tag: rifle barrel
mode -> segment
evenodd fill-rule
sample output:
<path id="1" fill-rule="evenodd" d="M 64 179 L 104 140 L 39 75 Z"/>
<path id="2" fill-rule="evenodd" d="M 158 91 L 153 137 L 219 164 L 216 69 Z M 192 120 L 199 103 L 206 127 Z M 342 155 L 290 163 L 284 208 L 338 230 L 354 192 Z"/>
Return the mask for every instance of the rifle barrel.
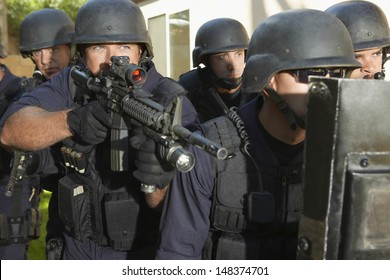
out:
<path id="1" fill-rule="evenodd" d="M 195 132 L 192 132 L 181 126 L 177 125 L 172 128 L 174 133 L 179 137 L 189 143 L 199 147 L 215 157 L 220 160 L 223 160 L 227 158 L 228 152 L 226 148 L 222 147 L 206 138 Z"/>

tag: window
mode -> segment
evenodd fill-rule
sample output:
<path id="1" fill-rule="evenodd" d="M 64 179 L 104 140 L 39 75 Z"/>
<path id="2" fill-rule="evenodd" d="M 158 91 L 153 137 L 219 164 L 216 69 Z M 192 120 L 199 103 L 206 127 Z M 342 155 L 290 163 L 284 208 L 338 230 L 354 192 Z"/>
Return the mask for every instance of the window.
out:
<path id="1" fill-rule="evenodd" d="M 190 61 L 191 63 L 191 56 L 189 42 L 190 42 L 189 31 L 189 11 L 188 10 L 173 14 L 169 16 L 170 47 L 170 77 L 177 80 L 180 75 L 190 70 L 191 68 Z"/>
<path id="2" fill-rule="evenodd" d="M 190 70 L 191 68 L 191 55 L 189 29 L 189 10 L 185 10 L 168 16 L 165 14 L 148 19 L 148 27 L 153 45 L 154 58 L 153 60 L 156 65 L 157 69 L 162 75 L 170 77 L 177 80 L 180 75 Z"/>

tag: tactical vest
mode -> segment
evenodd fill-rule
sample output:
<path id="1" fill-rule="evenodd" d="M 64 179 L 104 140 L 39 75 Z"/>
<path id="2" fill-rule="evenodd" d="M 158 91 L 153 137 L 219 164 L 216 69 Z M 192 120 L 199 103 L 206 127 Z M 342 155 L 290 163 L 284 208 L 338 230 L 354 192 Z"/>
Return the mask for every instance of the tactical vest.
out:
<path id="1" fill-rule="evenodd" d="M 209 71 L 204 68 L 198 68 L 180 76 L 179 83 L 188 90 L 187 96 L 194 105 L 199 116 L 200 122 L 202 123 L 206 121 L 217 117 L 223 115 L 225 115 L 228 108 L 224 101 L 222 99 L 220 95 L 214 88 L 211 83 L 209 75 Z M 239 94 L 238 92 L 235 94 Z"/>
<path id="2" fill-rule="evenodd" d="M 257 94 L 253 93 L 242 94 L 241 89 L 229 94 L 220 94 L 217 92 L 212 84 L 210 75 L 213 75 L 208 68 L 203 68 L 199 67 L 180 76 L 179 83 L 188 90 L 187 96 L 193 104 L 199 116 L 200 121 L 201 123 L 227 114 L 231 106 L 240 106 L 248 102 L 257 96 Z"/>
<path id="3" fill-rule="evenodd" d="M 203 251 L 203 259 L 227 259 L 294 258 L 294 251 L 299 218 L 302 208 L 302 195 L 301 176 L 302 154 L 298 152 L 291 161 L 290 166 L 280 166 L 271 163 L 268 167 L 258 167 L 249 154 L 250 146 L 248 135 L 246 131 L 250 131 L 252 135 L 256 135 L 257 126 L 245 127 L 239 116 L 233 111 L 226 117 L 221 117 L 202 124 L 206 137 L 228 148 L 230 154 L 234 154 L 228 160 L 220 161 L 213 160 L 214 171 L 216 175 L 210 219 L 211 229 Z M 258 150 L 253 156 L 263 157 L 270 153 L 262 150 Z M 250 112 L 245 111 L 250 116 L 244 115 L 245 119 L 251 118 L 252 108 L 247 108 Z M 251 106 L 259 106 L 253 102 Z M 256 141 L 265 141 L 260 138 Z M 271 162 L 276 160 L 269 158 Z M 262 168 L 261 172 L 256 168 Z"/>
<path id="4" fill-rule="evenodd" d="M 229 157 L 227 160 L 221 161 L 214 160 L 213 164 L 216 184 L 213 191 L 212 208 L 210 217 L 211 221 L 211 230 L 204 251 L 204 258 L 209 259 L 229 258 L 236 259 L 244 259 L 248 257 L 242 255 L 242 252 L 246 251 L 246 246 L 253 246 L 250 240 L 244 240 L 242 233 L 247 232 L 250 234 L 255 233 L 264 225 L 272 221 L 274 213 L 274 204 L 272 195 L 264 191 L 262 184 L 261 177 L 256 165 L 249 153 L 250 145 L 248 137 L 245 131 L 244 124 L 236 113 L 232 111 L 228 117 L 221 117 L 202 124 L 202 127 L 207 138 L 220 144 L 228 149 Z"/>

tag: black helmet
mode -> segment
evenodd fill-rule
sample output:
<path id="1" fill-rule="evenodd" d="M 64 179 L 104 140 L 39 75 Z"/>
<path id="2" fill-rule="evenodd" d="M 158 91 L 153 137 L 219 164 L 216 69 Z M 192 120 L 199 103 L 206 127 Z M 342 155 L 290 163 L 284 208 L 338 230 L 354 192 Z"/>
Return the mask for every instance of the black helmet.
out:
<path id="1" fill-rule="evenodd" d="M 354 50 L 357 51 L 365 50 L 375 48 L 381 48 L 390 46 L 390 32 L 387 19 L 383 11 L 376 5 L 370 2 L 364 1 L 348 1 L 336 4 L 327 9 L 325 12 L 334 15 L 340 19 L 348 29 L 353 42 Z"/>
<path id="2" fill-rule="evenodd" d="M 354 53 L 351 39 L 347 30 L 343 23 L 335 17 L 322 11 L 307 9 L 297 9 L 282 12 L 267 18 L 257 27 L 252 35 L 248 48 L 247 61 L 244 71 L 243 78 L 243 87 L 246 92 L 258 92 L 265 88 L 272 76 L 278 72 L 285 70 L 316 68 L 357 68 L 361 66 L 359 62 L 354 59 Z"/>
<path id="3" fill-rule="evenodd" d="M 73 40 L 73 44 L 78 45 L 83 44 L 106 43 L 143 43 L 146 48 L 148 57 L 153 58 L 153 53 L 151 40 L 147 30 L 144 17 L 142 11 L 136 4 L 129 0 L 88 0 L 79 10 L 75 22 L 75 35 Z"/>
<path id="4" fill-rule="evenodd" d="M 70 17 L 63 11 L 50 8 L 46 8 L 32 12 L 25 17 L 20 26 L 20 44 L 19 49 L 23 57 L 28 57 L 32 51 L 44 48 L 48 48 L 56 45 L 65 44 L 70 44 L 71 42 L 74 31 L 74 24 Z"/>
<path id="5" fill-rule="evenodd" d="M 216 53 L 238 49 L 247 49 L 248 47 L 249 38 L 246 30 L 242 24 L 236 20 L 228 18 L 217 18 L 209 21 L 203 24 L 199 29 L 196 35 L 195 43 L 195 47 L 192 54 L 193 62 L 193 66 L 196 67 L 201 63 L 204 56 Z"/>

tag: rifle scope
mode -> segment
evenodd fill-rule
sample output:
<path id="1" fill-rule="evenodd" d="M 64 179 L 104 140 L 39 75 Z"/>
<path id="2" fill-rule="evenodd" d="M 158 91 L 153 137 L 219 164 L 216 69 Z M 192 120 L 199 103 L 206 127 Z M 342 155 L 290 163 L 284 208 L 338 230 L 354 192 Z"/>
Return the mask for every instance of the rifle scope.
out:
<path id="1" fill-rule="evenodd" d="M 126 82 L 129 85 L 140 86 L 146 82 L 147 74 L 145 70 L 137 65 L 129 62 L 129 57 L 125 56 L 112 56 L 111 59 L 112 63 L 111 68 L 111 72 L 119 78 Z"/>

